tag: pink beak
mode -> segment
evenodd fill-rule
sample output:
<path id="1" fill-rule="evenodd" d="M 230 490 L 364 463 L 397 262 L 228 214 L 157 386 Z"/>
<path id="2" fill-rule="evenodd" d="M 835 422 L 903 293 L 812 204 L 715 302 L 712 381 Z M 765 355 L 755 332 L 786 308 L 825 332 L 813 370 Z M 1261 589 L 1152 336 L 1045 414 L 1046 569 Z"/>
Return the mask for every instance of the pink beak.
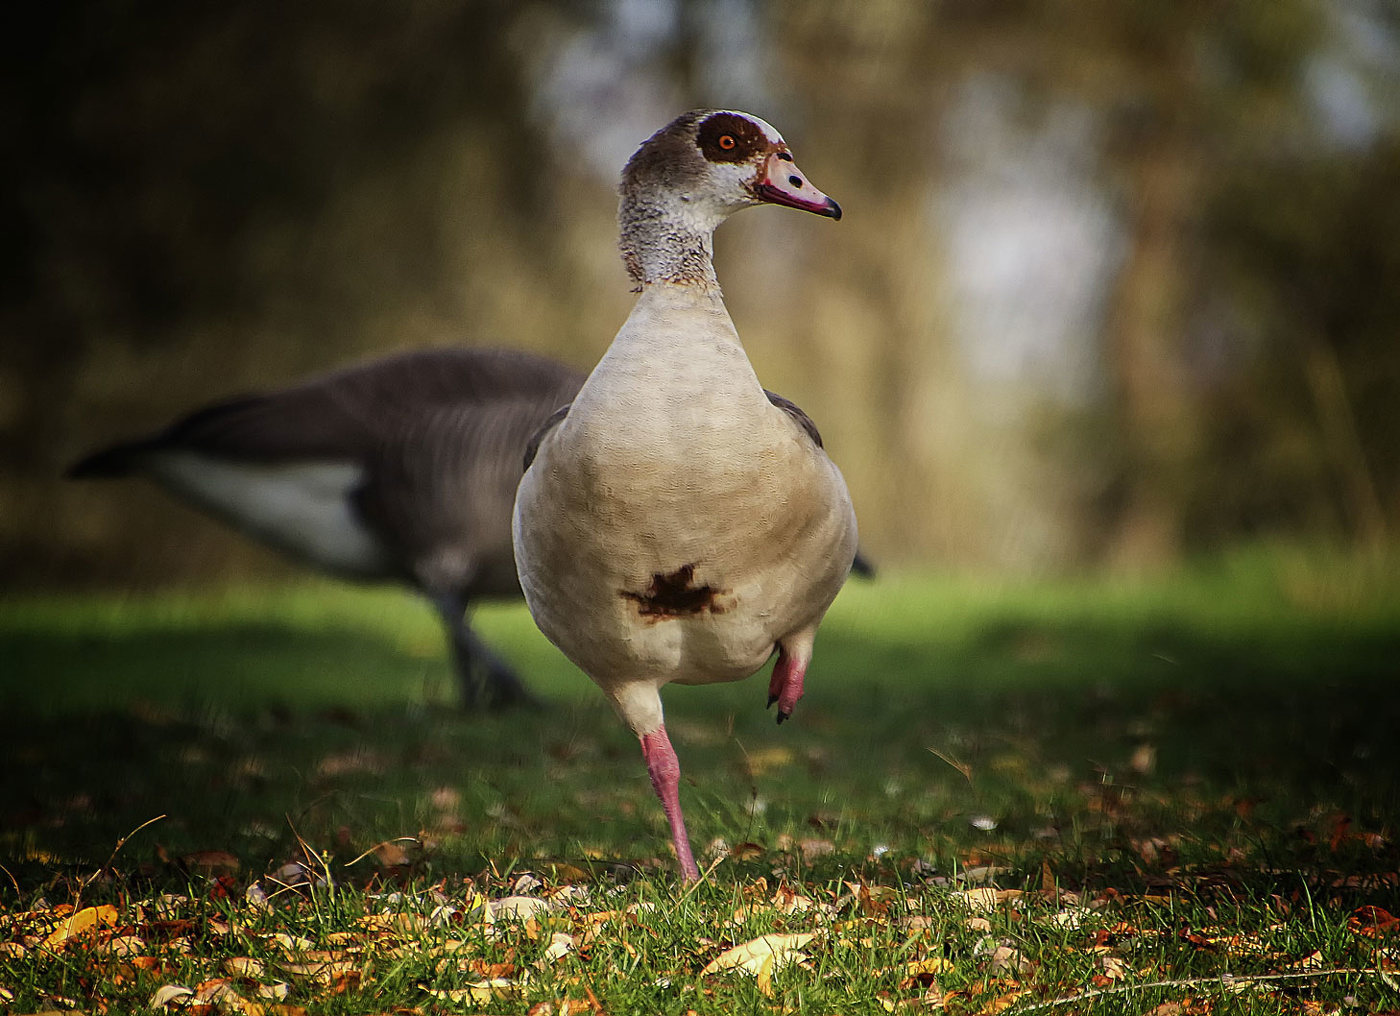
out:
<path id="1" fill-rule="evenodd" d="M 839 220 L 843 212 L 838 203 L 811 185 L 786 152 L 776 152 L 768 157 L 754 187 L 756 195 L 764 201 L 811 212 Z"/>

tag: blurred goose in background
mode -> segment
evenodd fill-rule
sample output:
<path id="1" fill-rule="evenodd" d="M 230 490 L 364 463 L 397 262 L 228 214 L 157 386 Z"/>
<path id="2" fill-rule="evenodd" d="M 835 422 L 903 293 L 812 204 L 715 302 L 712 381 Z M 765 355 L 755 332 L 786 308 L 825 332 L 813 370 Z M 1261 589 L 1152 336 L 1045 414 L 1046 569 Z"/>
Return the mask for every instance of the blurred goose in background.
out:
<path id="1" fill-rule="evenodd" d="M 800 696 L 818 625 L 851 570 L 857 547 L 857 523 L 843 477 L 824 450 L 815 426 L 798 407 L 765 391 L 749 363 L 725 306 L 713 267 L 713 231 L 730 213 L 762 203 L 780 204 L 840 219 L 840 206 L 806 182 L 778 131 L 753 115 L 730 111 L 696 111 L 679 117 L 644 143 L 623 171 L 619 216 L 622 257 L 640 293 L 633 311 L 567 410 L 557 413 L 531 443 L 515 506 L 514 543 L 523 592 L 540 630 L 596 682 L 639 738 L 652 783 L 667 816 L 682 876 L 699 878 L 678 797 L 679 763 L 664 726 L 660 688 L 671 681 L 697 685 L 751 676 L 776 652 L 768 702 L 785 721 Z"/>
<path id="2" fill-rule="evenodd" d="M 402 581 L 430 599 L 448 632 L 465 705 L 495 707 L 533 701 L 517 675 L 472 631 L 465 613 L 475 599 L 520 595 L 510 538 L 511 511 L 527 440 L 549 416 L 576 394 L 584 375 L 556 361 L 520 352 L 463 348 L 413 352 L 339 370 L 280 391 L 229 400 L 194 412 L 154 435 L 102 449 L 74 464 L 68 475 L 80 478 L 144 476 L 234 528 L 313 568 L 350 579 Z"/>

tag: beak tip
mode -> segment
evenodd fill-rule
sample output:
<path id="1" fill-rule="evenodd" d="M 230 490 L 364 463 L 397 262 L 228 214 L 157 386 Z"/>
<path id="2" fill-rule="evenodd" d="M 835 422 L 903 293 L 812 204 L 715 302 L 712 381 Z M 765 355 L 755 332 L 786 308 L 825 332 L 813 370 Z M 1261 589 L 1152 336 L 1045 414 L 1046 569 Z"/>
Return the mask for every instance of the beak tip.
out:
<path id="1" fill-rule="evenodd" d="M 842 210 L 839 204 L 828 197 L 828 215 L 835 221 L 839 221 L 842 217 Z"/>

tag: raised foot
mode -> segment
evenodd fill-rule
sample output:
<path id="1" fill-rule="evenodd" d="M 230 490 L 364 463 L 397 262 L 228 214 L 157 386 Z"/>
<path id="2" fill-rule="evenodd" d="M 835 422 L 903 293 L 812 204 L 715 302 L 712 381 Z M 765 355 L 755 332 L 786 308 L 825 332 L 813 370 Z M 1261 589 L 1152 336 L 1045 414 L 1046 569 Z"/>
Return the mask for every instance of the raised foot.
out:
<path id="1" fill-rule="evenodd" d="M 777 723 L 781 724 L 789 718 L 798 700 L 802 696 L 806 665 L 806 661 L 792 655 L 780 644 L 778 648 L 778 658 L 774 666 L 770 680 L 768 701 L 766 708 L 778 703 Z"/>

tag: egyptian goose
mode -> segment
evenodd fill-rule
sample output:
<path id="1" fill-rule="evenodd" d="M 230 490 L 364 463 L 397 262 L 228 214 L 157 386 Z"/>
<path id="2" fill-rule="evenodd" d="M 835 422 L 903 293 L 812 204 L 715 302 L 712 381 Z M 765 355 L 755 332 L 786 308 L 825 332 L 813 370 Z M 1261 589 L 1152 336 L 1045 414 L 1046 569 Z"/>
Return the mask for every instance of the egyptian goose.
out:
<path id="1" fill-rule="evenodd" d="M 465 615 L 472 600 L 520 594 L 509 537 L 511 510 L 526 442 L 552 412 L 574 396 L 584 376 L 549 359 L 518 352 L 486 349 L 444 349 L 393 356 L 318 377 L 288 389 L 233 400 L 200 409 L 151 436 L 99 450 L 70 468 L 71 477 L 148 476 L 169 492 L 302 563 L 345 578 L 401 581 L 421 591 L 433 604 L 448 632 L 466 706 L 499 706 L 531 701 L 529 694 L 510 668 L 470 628 Z"/>
<path id="2" fill-rule="evenodd" d="M 754 115 L 705 109 L 682 115 L 646 141 L 623 170 L 619 216 L 622 258 L 640 294 L 629 317 L 569 407 L 555 414 L 531 443 L 513 514 L 515 553 L 525 599 L 541 631 L 597 683 L 639 738 L 651 781 L 666 813 L 683 878 L 698 879 L 678 796 L 679 764 L 664 725 L 660 688 L 670 682 L 700 684 L 744 679 L 778 653 L 768 690 L 781 724 L 800 697 L 817 627 L 851 569 L 857 546 L 857 522 L 844 481 L 805 413 L 761 387 L 726 310 L 712 263 L 712 232 L 728 215 L 747 207 L 771 202 L 839 219 L 840 207 L 805 180 L 778 131 Z"/>

